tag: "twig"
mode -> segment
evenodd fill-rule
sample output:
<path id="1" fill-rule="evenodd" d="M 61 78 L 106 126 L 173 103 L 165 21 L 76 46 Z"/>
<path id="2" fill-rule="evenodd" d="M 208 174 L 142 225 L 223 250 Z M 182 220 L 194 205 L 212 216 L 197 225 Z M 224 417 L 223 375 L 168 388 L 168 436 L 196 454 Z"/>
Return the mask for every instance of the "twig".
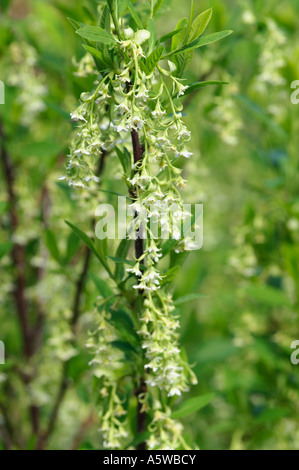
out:
<path id="1" fill-rule="evenodd" d="M 77 323 L 79 317 L 80 311 L 80 305 L 82 294 L 84 287 L 89 267 L 91 257 L 91 253 L 90 249 L 86 246 L 85 253 L 85 254 L 83 266 L 80 277 L 79 278 L 76 285 L 75 295 L 72 315 L 71 322 L 70 321 L 73 330 L 74 329 Z"/>
<path id="2" fill-rule="evenodd" d="M 138 434 L 143 434 L 146 430 L 146 413 L 142 409 L 142 405 L 137 398 L 142 394 L 147 393 L 147 387 L 145 381 L 141 377 L 139 386 L 135 390 L 135 395 L 138 401 L 137 416 L 137 430 Z M 141 145 L 138 132 L 134 128 L 131 133 L 132 142 L 135 168 L 138 163 L 143 160 L 144 149 Z M 137 237 L 135 241 L 135 255 L 137 260 L 143 256 L 144 252 L 144 245 L 142 237 Z M 138 450 L 146 450 L 146 442 L 141 442 L 137 447 Z M 133 189 L 130 194 L 133 200 L 136 199 L 136 194 Z M 143 296 L 143 291 L 139 290 L 139 295 Z M 137 219 L 138 215 L 136 212 L 135 216 Z M 143 264 L 143 259 L 140 263 Z M 137 169 L 134 171 L 137 172 Z"/>
<path id="3" fill-rule="evenodd" d="M 26 282 L 25 278 L 26 274 L 26 259 L 24 247 L 18 243 L 14 243 L 11 253 L 12 263 L 15 270 L 14 297 L 18 316 L 20 321 L 23 343 L 24 354 L 27 361 L 29 362 L 34 353 L 34 332 L 31 327 L 29 321 L 29 315 L 26 294 Z M 12 161 L 5 147 L 5 136 L 1 119 L 0 120 L 0 131 L 1 153 L 1 157 L 7 189 L 11 227 L 11 236 L 13 237 L 19 225 L 17 210 L 17 197 L 15 191 L 15 169 Z M 31 405 L 30 408 L 31 423 L 33 432 L 37 435 L 39 427 L 39 410 L 35 405 Z M 32 381 L 32 376 L 25 375 L 23 379 L 26 386 Z"/>
<path id="4" fill-rule="evenodd" d="M 25 282 L 25 254 L 23 246 L 15 242 L 11 252 L 12 262 L 16 273 L 14 295 L 17 311 L 20 321 L 23 339 L 23 346 L 25 355 L 27 359 L 30 359 L 32 352 L 31 344 L 32 334 L 29 324 L 27 303 L 25 295 L 25 291 L 26 287 Z M 17 200 L 14 188 L 15 180 L 15 170 L 12 162 L 4 144 L 5 139 L 2 121 L 0 121 L 1 158 L 4 170 L 4 175 L 6 182 L 7 188 L 12 236 L 16 231 L 19 224 L 17 212 Z"/>
<path id="5" fill-rule="evenodd" d="M 83 424 L 82 424 L 74 438 L 74 439 L 70 447 L 70 450 L 77 450 L 82 442 L 85 436 L 88 431 L 97 421 L 97 417 L 96 417 L 93 412 Z"/>

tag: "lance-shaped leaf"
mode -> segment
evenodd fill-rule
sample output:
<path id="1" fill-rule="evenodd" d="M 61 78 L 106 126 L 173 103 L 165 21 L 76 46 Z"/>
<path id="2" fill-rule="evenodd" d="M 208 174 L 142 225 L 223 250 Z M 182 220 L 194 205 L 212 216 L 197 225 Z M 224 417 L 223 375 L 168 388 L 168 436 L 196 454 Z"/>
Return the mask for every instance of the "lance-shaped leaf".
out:
<path id="1" fill-rule="evenodd" d="M 164 0 L 157 0 L 156 4 L 155 4 L 153 13 L 154 15 L 154 17 L 162 6 L 164 2 Z"/>
<path id="2" fill-rule="evenodd" d="M 197 82 L 190 85 L 185 91 L 183 96 L 185 96 L 204 87 L 209 86 L 225 85 L 229 84 L 229 82 L 213 80 L 208 81 L 198 82 Z"/>
<path id="3" fill-rule="evenodd" d="M 65 221 L 66 223 L 74 232 L 85 244 L 90 250 L 99 260 L 108 273 L 111 278 L 114 279 L 111 271 L 104 257 L 100 254 L 96 248 L 94 243 L 90 237 L 80 229 L 68 221 Z"/>
<path id="4" fill-rule="evenodd" d="M 163 54 L 165 48 L 162 46 L 160 47 L 159 47 L 152 52 L 143 63 L 144 66 L 147 72 L 150 73 L 154 70 L 157 64 L 161 58 Z"/>
<path id="5" fill-rule="evenodd" d="M 189 34 L 188 41 L 191 42 L 195 40 L 204 32 L 210 21 L 212 16 L 213 9 L 212 8 L 205 11 L 198 16 L 194 21 L 191 26 L 191 29 Z"/>
<path id="6" fill-rule="evenodd" d="M 87 45 L 83 45 L 84 49 L 88 52 L 96 59 L 96 63 L 100 70 L 109 70 L 113 68 L 113 63 L 110 57 L 110 55 L 108 60 L 105 59 L 102 52 L 95 48 L 91 46 Z"/>
<path id="7" fill-rule="evenodd" d="M 83 23 L 80 23 L 73 19 L 69 17 L 67 17 L 68 20 L 72 25 L 76 31 L 81 28 L 84 27 Z"/>
<path id="8" fill-rule="evenodd" d="M 47 247 L 53 259 L 57 261 L 60 265 L 61 261 L 61 257 L 58 246 L 57 241 L 53 232 L 49 229 L 48 228 L 45 232 L 45 239 Z"/>
<path id="9" fill-rule="evenodd" d="M 108 256 L 106 257 L 108 258 L 114 262 L 118 264 L 124 264 L 129 265 L 133 267 L 134 267 L 136 263 L 134 261 L 128 260 L 124 258 Z"/>
<path id="10" fill-rule="evenodd" d="M 227 31 L 223 31 L 204 36 L 179 49 L 173 51 L 169 53 L 162 57 L 162 59 L 165 59 L 174 55 L 180 54 L 186 51 L 190 51 L 218 41 L 232 34 L 234 32 L 231 30 L 225 30 Z"/>
<path id="11" fill-rule="evenodd" d="M 99 42 L 108 45 L 112 44 L 116 41 L 115 40 L 114 36 L 110 34 L 110 33 L 98 26 L 88 26 L 79 29 L 75 32 L 83 38 L 93 42 Z"/>
<path id="12" fill-rule="evenodd" d="M 191 294 L 184 296 L 180 297 L 174 301 L 175 306 L 180 306 L 186 303 L 190 302 L 203 298 L 207 298 L 207 296 L 206 295 L 198 294 Z"/>
<path id="13" fill-rule="evenodd" d="M 215 396 L 212 394 L 207 394 L 209 395 L 205 395 L 197 397 L 192 398 L 184 402 L 181 406 L 181 407 L 176 410 L 172 413 L 172 418 L 175 419 L 179 419 L 183 417 L 188 416 L 198 411 L 209 404 Z"/>
<path id="14" fill-rule="evenodd" d="M 116 253 L 116 258 L 122 258 L 126 259 L 127 256 L 132 243 L 131 240 L 123 239 L 120 243 Z M 118 281 L 122 280 L 124 276 L 125 272 L 124 267 L 122 263 L 116 263 L 115 275 L 115 279 Z"/>
<path id="15" fill-rule="evenodd" d="M 181 28 L 177 29 L 168 33 L 160 38 L 159 42 L 161 42 L 159 43 L 165 42 L 170 39 L 172 38 L 181 32 L 184 28 Z"/>
<path id="16" fill-rule="evenodd" d="M 178 49 L 183 43 L 187 33 L 188 22 L 188 18 L 182 18 L 178 23 L 175 29 L 175 31 L 179 31 L 179 33 L 173 36 L 172 41 L 171 47 L 171 51 L 174 51 Z"/>
<path id="17" fill-rule="evenodd" d="M 121 18 L 124 13 L 128 7 L 128 0 L 118 0 L 117 5 L 117 14 L 118 18 Z"/>
<path id="18" fill-rule="evenodd" d="M 96 287 L 99 292 L 104 299 L 109 298 L 114 296 L 114 292 L 111 288 L 104 280 L 100 278 L 96 275 L 94 273 L 90 272 L 89 275 Z"/>
<path id="19" fill-rule="evenodd" d="M 129 0 L 128 4 L 128 8 L 132 18 L 136 25 L 139 29 L 143 29 L 143 25 L 141 20 L 133 5 L 131 1 Z"/>

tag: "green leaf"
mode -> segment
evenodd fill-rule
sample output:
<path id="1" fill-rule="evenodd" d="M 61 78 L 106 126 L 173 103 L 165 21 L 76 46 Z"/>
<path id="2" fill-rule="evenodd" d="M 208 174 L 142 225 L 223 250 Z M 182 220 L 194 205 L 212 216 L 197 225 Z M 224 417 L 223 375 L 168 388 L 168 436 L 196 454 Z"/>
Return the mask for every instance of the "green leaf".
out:
<path id="1" fill-rule="evenodd" d="M 115 293 L 113 291 L 109 285 L 103 280 L 94 274 L 95 273 L 90 272 L 89 275 L 92 280 L 97 288 L 99 292 L 104 299 L 114 296 Z"/>
<path id="2" fill-rule="evenodd" d="M 91 46 L 87 45 L 83 45 L 84 49 L 103 63 L 104 66 L 105 64 L 105 63 L 102 52 L 95 48 Z"/>
<path id="3" fill-rule="evenodd" d="M 136 25 L 139 29 L 143 29 L 143 25 L 141 20 L 133 5 L 131 1 L 129 0 L 128 4 L 128 8 L 132 18 Z"/>
<path id="4" fill-rule="evenodd" d="M 172 38 L 171 51 L 172 51 L 176 50 L 183 42 L 186 36 L 187 28 L 189 23 L 188 18 L 182 18 L 178 23 L 175 29 L 175 31 L 176 31 L 180 30 L 178 34 L 174 35 L 173 40 Z"/>
<path id="5" fill-rule="evenodd" d="M 110 343 L 110 344 L 121 351 L 127 354 L 136 353 L 137 353 L 136 349 L 129 343 L 124 341 L 119 341 L 117 340 Z"/>
<path id="6" fill-rule="evenodd" d="M 53 259 L 56 260 L 60 265 L 61 263 L 61 256 L 59 251 L 58 246 L 54 233 L 50 229 L 46 229 L 45 234 L 45 239 L 46 245 Z"/>
<path id="7" fill-rule="evenodd" d="M 168 33 L 160 38 L 159 41 L 160 43 L 165 42 L 168 40 L 172 38 L 181 32 L 184 28 L 181 28 L 176 30 L 169 32 L 171 33 Z"/>
<path id="8" fill-rule="evenodd" d="M 109 33 L 105 30 L 98 26 L 87 26 L 85 27 L 80 29 L 76 31 L 76 33 L 85 39 L 86 39 L 93 42 L 99 42 L 108 45 L 112 44 L 116 41 L 115 40 L 114 36 Z"/>
<path id="9" fill-rule="evenodd" d="M 177 276 L 179 271 L 180 271 L 180 266 L 175 266 L 170 269 L 169 269 L 165 275 L 163 275 L 163 279 L 161 282 L 161 287 L 163 287 L 168 284 L 174 281 Z"/>
<path id="10" fill-rule="evenodd" d="M 128 253 L 132 243 L 131 240 L 123 239 L 120 243 L 116 253 L 116 258 L 119 259 L 126 259 Z M 122 264 L 120 263 L 116 263 L 115 275 L 115 279 L 118 281 L 122 280 L 124 276 L 124 268 Z"/>
<path id="11" fill-rule="evenodd" d="M 153 12 L 154 16 L 157 14 L 159 10 L 162 6 L 164 2 L 164 0 L 157 0 L 156 4 L 155 4 Z"/>
<path id="12" fill-rule="evenodd" d="M 0 259 L 2 259 L 5 255 L 9 253 L 13 247 L 13 243 L 11 242 L 5 242 L 0 244 Z"/>
<path id="13" fill-rule="evenodd" d="M 131 171 L 131 154 L 125 147 L 122 152 L 117 146 L 116 148 L 116 152 L 120 162 L 126 175 L 129 175 Z"/>
<path id="14" fill-rule="evenodd" d="M 195 40 L 204 32 L 210 21 L 212 16 L 213 10 L 212 8 L 205 11 L 198 16 L 194 21 L 191 26 L 191 29 L 188 38 L 188 42 L 194 41 Z"/>
<path id="15" fill-rule="evenodd" d="M 211 402 L 214 397 L 214 394 L 207 394 L 209 395 L 205 395 L 197 397 L 192 398 L 183 403 L 177 410 L 173 411 L 172 416 L 173 419 L 180 419 L 195 413 L 206 406 Z"/>
<path id="16" fill-rule="evenodd" d="M 108 6 L 106 5 L 104 8 L 98 25 L 103 29 L 110 33 L 110 15 Z"/>
<path id="17" fill-rule="evenodd" d="M 73 232 L 71 232 L 68 238 L 67 244 L 66 255 L 64 261 L 65 264 L 68 264 L 75 255 L 77 252 L 79 247 L 80 241 L 80 240 L 77 235 Z"/>
<path id="18" fill-rule="evenodd" d="M 120 18 L 122 17 L 128 7 L 128 0 L 118 0 L 117 5 L 117 17 Z"/>
<path id="19" fill-rule="evenodd" d="M 134 324 L 132 320 L 128 314 L 123 310 L 122 309 L 114 310 L 116 309 L 109 307 L 109 311 L 111 315 L 111 319 L 114 325 L 118 330 L 122 330 L 123 332 L 124 328 L 129 334 L 134 336 L 134 338 L 139 338 L 138 335 L 134 329 Z"/>
<path id="20" fill-rule="evenodd" d="M 103 46 L 104 49 L 101 51 L 91 46 L 82 44 L 84 45 L 83 46 L 87 52 L 88 52 L 94 57 L 96 65 L 100 71 L 111 70 L 115 69 L 114 68 L 114 64 L 109 54 L 106 50 L 106 46 Z"/>
<path id="21" fill-rule="evenodd" d="M 75 30 L 76 31 L 81 28 L 82 28 L 82 24 L 81 24 L 75 20 L 69 17 L 67 17 L 68 21 L 71 23 Z"/>
<path id="22" fill-rule="evenodd" d="M 162 59 L 165 59 L 174 55 L 180 54 L 186 51 L 190 51 L 218 41 L 232 34 L 234 32 L 230 30 L 226 30 L 226 31 L 219 32 L 204 36 L 186 45 L 179 49 L 173 51 L 169 53 L 162 57 Z"/>
<path id="23" fill-rule="evenodd" d="M 85 244 L 98 259 L 106 270 L 111 278 L 113 279 L 113 276 L 111 271 L 105 259 L 97 250 L 91 238 L 80 229 L 68 221 L 64 221 Z"/>
<path id="24" fill-rule="evenodd" d="M 214 81 L 213 80 L 209 81 L 197 82 L 190 85 L 185 91 L 184 96 L 185 96 L 204 87 L 212 85 L 216 86 L 219 85 L 224 85 L 229 84 L 229 82 L 221 81 Z"/>
<path id="25" fill-rule="evenodd" d="M 128 447 L 129 448 L 133 447 L 133 448 L 138 446 L 140 444 L 147 441 L 149 438 L 151 434 L 149 431 L 144 431 L 146 432 L 139 433 L 130 444 Z"/>
<path id="26" fill-rule="evenodd" d="M 201 298 L 207 298 L 207 296 L 200 294 L 188 294 L 188 295 L 180 297 L 174 301 L 175 306 L 180 306 L 184 304 L 192 301 L 197 300 Z"/>
<path id="27" fill-rule="evenodd" d="M 146 29 L 150 32 L 151 35 L 149 41 L 149 53 L 151 53 L 154 49 L 156 43 L 157 35 L 155 24 L 152 18 L 148 18 L 147 25 Z"/>
<path id="28" fill-rule="evenodd" d="M 136 263 L 133 261 L 128 260 L 124 258 L 115 257 L 107 256 L 107 258 L 108 258 L 117 264 L 126 264 L 131 266 L 135 266 Z"/>
<path id="29" fill-rule="evenodd" d="M 165 48 L 162 46 L 154 50 L 147 58 L 144 62 L 144 65 L 146 69 L 149 73 L 153 72 L 157 64 L 161 58 L 163 54 Z"/>
<path id="30" fill-rule="evenodd" d="M 166 256 L 177 246 L 178 242 L 179 241 L 172 239 L 170 239 L 166 241 L 162 247 L 161 253 L 163 258 Z"/>

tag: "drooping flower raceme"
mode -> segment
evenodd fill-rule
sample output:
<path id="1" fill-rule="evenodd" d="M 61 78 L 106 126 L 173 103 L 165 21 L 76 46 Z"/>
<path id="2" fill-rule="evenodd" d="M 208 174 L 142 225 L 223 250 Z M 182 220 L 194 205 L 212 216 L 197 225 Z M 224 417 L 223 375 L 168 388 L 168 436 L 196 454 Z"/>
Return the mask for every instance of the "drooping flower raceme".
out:
<path id="1" fill-rule="evenodd" d="M 185 210 L 179 190 L 185 183 L 177 162 L 192 157 L 188 144 L 192 136 L 184 121 L 181 100 L 188 88 L 181 76 L 184 68 L 176 58 L 163 62 L 163 67 L 159 65 L 165 49 L 158 40 L 155 47 L 155 33 L 146 29 L 133 30 L 126 19 L 118 20 L 114 1 L 109 0 L 102 13 L 99 24 L 106 27 L 86 27 L 77 31 L 83 38 L 105 42 L 96 49 L 87 45 L 87 50 L 94 56 L 97 67 L 100 71 L 93 92 L 82 94 L 80 106 L 71 114 L 72 120 L 79 122 L 71 147 L 66 179 L 71 186 L 87 189 L 91 181 L 98 181 L 96 166 L 99 155 L 114 151 L 118 155 L 123 168 L 123 179 L 127 186 L 131 201 L 128 208 L 133 216 L 129 228 L 129 238 L 135 240 L 135 264 L 127 269 L 128 279 L 135 278 L 129 298 L 141 299 L 142 306 L 136 321 L 134 308 L 133 315 L 140 346 L 134 345 L 133 350 L 140 348 L 137 364 L 142 360 L 142 370 L 138 369 L 135 357 L 131 369 L 134 381 L 140 373 L 147 392 L 137 392 L 137 398 L 144 411 L 149 410 L 153 398 L 159 392 L 165 396 L 165 404 L 172 396 L 179 396 L 188 389 L 190 383 L 196 383 L 196 378 L 181 352 L 179 345 L 179 320 L 171 294 L 163 286 L 168 284 L 167 273 L 161 272 L 160 261 L 166 254 L 162 241 L 173 239 L 177 252 L 187 248 L 191 241 L 182 239 L 181 229 L 184 221 L 192 215 Z M 106 342 L 110 326 L 105 332 L 105 339 L 92 340 L 92 347 L 95 357 L 92 362 L 96 375 L 105 378 L 104 390 L 110 389 L 111 398 L 104 414 L 102 427 L 105 435 L 106 448 L 121 448 L 126 437 L 122 403 L 116 398 L 119 375 L 119 362 L 125 361 L 129 352 L 117 341 Z M 151 413 L 152 425 L 148 428 L 152 435 L 147 445 L 151 448 L 176 448 L 182 444 L 180 437 L 181 427 L 171 419 L 169 409 L 161 404 Z M 207 10 L 190 34 L 186 24 L 185 30 L 173 44 L 174 49 L 195 40 L 203 32 L 211 17 L 211 10 Z M 116 331 L 114 321 L 109 315 L 128 297 L 121 291 L 124 300 L 117 299 L 113 305 L 100 306 L 101 324 L 112 321 L 112 331 Z M 126 355 L 121 358 L 111 350 L 114 343 Z M 111 26 L 107 19 L 110 13 L 116 34 L 111 35 Z M 120 420 L 114 413 L 117 408 L 121 409 Z M 142 244 L 136 242 L 142 233 Z M 170 52 L 164 59 L 173 58 Z M 184 65 L 190 58 L 189 50 Z M 178 35 L 182 28 L 171 35 Z"/>

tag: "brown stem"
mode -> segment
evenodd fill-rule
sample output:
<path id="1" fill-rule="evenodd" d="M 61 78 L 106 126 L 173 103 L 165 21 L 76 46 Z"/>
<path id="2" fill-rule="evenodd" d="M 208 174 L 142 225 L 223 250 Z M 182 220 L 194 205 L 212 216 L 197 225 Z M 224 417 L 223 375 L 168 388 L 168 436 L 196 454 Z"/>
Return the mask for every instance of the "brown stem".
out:
<path id="1" fill-rule="evenodd" d="M 25 256 L 24 247 L 16 242 L 11 251 L 12 262 L 15 270 L 14 297 L 22 331 L 24 354 L 28 360 L 32 354 L 31 344 L 32 334 L 29 324 L 28 315 L 28 308 L 25 293 L 26 286 L 25 279 Z M 19 225 L 17 210 L 17 199 L 14 188 L 15 182 L 15 170 L 13 164 L 7 151 L 4 143 L 5 139 L 3 127 L 1 120 L 0 122 L 1 159 L 3 166 L 7 189 L 12 236 L 15 233 Z"/>
<path id="2" fill-rule="evenodd" d="M 91 253 L 90 249 L 86 247 L 85 255 L 82 269 L 81 274 L 77 282 L 74 301 L 73 310 L 71 321 L 71 327 L 74 329 L 77 323 L 79 317 L 80 311 L 80 307 L 81 299 L 86 279 L 89 267 L 91 257 Z"/>
<path id="3" fill-rule="evenodd" d="M 60 384 L 51 414 L 49 420 L 48 425 L 46 431 L 42 434 L 40 434 L 38 441 L 36 445 L 36 450 L 42 450 L 45 446 L 54 429 L 62 402 L 69 385 L 67 378 L 67 370 L 68 362 L 65 362 L 63 365 L 61 376 Z"/>
<path id="4" fill-rule="evenodd" d="M 77 450 L 82 442 L 85 436 L 88 431 L 97 421 L 97 417 L 92 413 L 83 423 L 76 434 L 72 443 L 69 450 Z"/>
<path id="5" fill-rule="evenodd" d="M 147 386 L 143 378 L 141 381 L 139 388 L 136 388 L 135 392 L 135 396 L 136 396 L 138 401 L 137 412 L 137 434 L 139 435 L 143 434 L 146 430 L 146 412 L 142 410 L 143 406 L 140 402 L 138 398 L 141 394 L 145 394 L 147 391 Z M 146 450 L 146 442 L 144 441 L 137 445 L 137 450 Z"/>
<path id="6" fill-rule="evenodd" d="M 16 308 L 20 323 L 23 340 L 23 347 L 25 358 L 29 361 L 34 353 L 34 334 L 29 322 L 29 314 L 26 296 L 26 260 L 24 247 L 18 243 L 14 243 L 11 253 L 12 262 L 15 272 L 14 292 L 13 291 Z M 0 120 L 1 159 L 3 166 L 7 189 L 11 227 L 11 236 L 13 236 L 18 229 L 19 223 L 17 209 L 17 197 L 15 191 L 15 168 L 5 145 L 5 138 L 2 121 Z M 34 434 L 38 434 L 39 424 L 39 412 L 38 407 L 31 405 L 30 410 L 31 423 Z M 28 376 L 24 378 L 24 383 L 28 385 L 32 378 Z"/>
<path id="7" fill-rule="evenodd" d="M 138 436 L 146 431 L 146 413 L 142 409 L 142 404 L 140 403 L 138 398 L 141 394 L 145 394 L 147 391 L 147 387 L 145 381 L 141 377 L 139 386 L 135 390 L 135 395 L 138 401 L 137 414 L 137 430 Z M 142 161 L 144 152 L 144 149 L 141 145 L 138 132 L 134 128 L 131 133 L 132 142 L 134 158 L 134 163 L 135 165 Z M 135 242 L 135 253 L 136 259 L 140 259 L 144 253 L 144 245 L 142 237 L 138 237 Z M 144 441 L 137 446 L 137 450 L 146 450 L 146 442 Z M 137 196 L 135 190 L 131 190 L 131 197 L 135 200 Z M 144 292 L 140 289 L 139 295 L 143 296 Z M 138 217 L 137 212 L 134 217 Z M 136 167 L 135 174 L 138 171 Z M 140 263 L 143 264 L 143 259 Z M 140 231 L 142 232 L 142 227 Z"/>

